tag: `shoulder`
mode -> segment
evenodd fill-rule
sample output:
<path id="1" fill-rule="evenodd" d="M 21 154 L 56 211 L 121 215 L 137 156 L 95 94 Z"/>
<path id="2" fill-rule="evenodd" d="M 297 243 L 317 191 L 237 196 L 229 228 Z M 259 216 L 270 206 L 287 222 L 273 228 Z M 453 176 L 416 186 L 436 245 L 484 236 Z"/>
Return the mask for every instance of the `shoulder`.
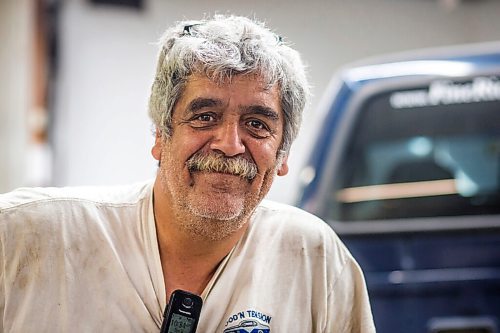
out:
<path id="1" fill-rule="evenodd" d="M 323 226 L 326 224 L 323 220 L 316 216 L 299 208 L 289 205 L 268 200 L 263 200 L 259 205 L 256 210 L 256 214 L 262 218 L 276 218 L 279 220 L 285 220 L 286 218 L 287 223 L 297 223 L 301 225 L 305 222 L 309 225 L 316 227 Z"/>
<path id="2" fill-rule="evenodd" d="M 151 182 L 123 186 L 101 187 L 94 186 L 68 187 L 24 188 L 20 188 L 8 193 L 0 194 L 0 214 L 17 210 L 21 210 L 25 207 L 36 206 L 46 206 L 52 203 L 68 203 L 73 204 L 79 202 L 83 203 L 87 202 L 96 205 L 127 205 L 134 204 L 148 196 L 151 189 Z"/>
<path id="3" fill-rule="evenodd" d="M 269 229 L 274 230 L 282 228 L 286 229 L 288 234 L 295 234 L 312 236 L 317 235 L 336 237 L 335 234 L 328 224 L 318 217 L 299 208 L 285 204 L 280 203 L 267 200 L 264 200 L 257 208 L 254 214 L 254 223 L 257 224 L 260 229 Z"/>
<path id="4" fill-rule="evenodd" d="M 332 228 L 326 222 L 314 215 L 299 208 L 284 204 L 265 200 L 259 205 L 254 214 L 252 224 L 252 228 L 256 238 L 279 240 L 281 246 L 280 250 L 300 248 L 309 253 L 314 253 L 322 257 L 329 257 L 339 264 L 344 263 L 350 259 L 351 255 Z"/>
<path id="5" fill-rule="evenodd" d="M 318 283 L 323 282 L 325 290 L 331 291 L 336 283 L 346 274 L 353 270 L 358 270 L 357 263 L 349 251 L 335 232 L 325 221 L 301 209 L 287 205 L 268 201 L 263 201 L 255 211 L 245 243 L 253 255 L 260 255 L 267 258 L 276 258 L 276 262 L 282 262 L 294 268 L 294 271 L 300 270 L 302 274 L 313 274 Z"/>
<path id="6" fill-rule="evenodd" d="M 21 188 L 6 194 L 0 195 L 0 234 L 5 233 L 12 235 L 23 233 L 28 229 L 49 234 L 63 225 L 73 225 L 75 232 L 85 230 L 93 224 L 101 224 L 107 221 L 115 221 L 119 222 L 124 221 L 126 216 L 136 216 L 137 210 L 147 207 L 151 193 L 151 183 L 142 183 L 126 186 L 104 187 L 76 187 L 54 188 Z"/>

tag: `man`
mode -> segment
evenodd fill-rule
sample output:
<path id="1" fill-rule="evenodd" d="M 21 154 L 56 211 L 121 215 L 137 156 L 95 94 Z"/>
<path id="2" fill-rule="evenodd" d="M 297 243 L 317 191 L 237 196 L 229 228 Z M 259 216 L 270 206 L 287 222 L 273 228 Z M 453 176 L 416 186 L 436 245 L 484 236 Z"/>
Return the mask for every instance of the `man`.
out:
<path id="1" fill-rule="evenodd" d="M 118 188 L 21 189 L 0 197 L 0 332 L 159 332 L 163 311 L 172 292 L 178 288 L 202 296 L 204 303 L 197 332 L 374 332 L 366 290 L 361 270 L 330 228 L 322 221 L 298 209 L 262 200 L 268 191 L 275 175 L 286 175 L 289 148 L 297 133 L 308 90 L 303 66 L 297 53 L 263 26 L 245 18 L 216 16 L 212 19 L 196 22 L 182 22 L 166 32 L 162 40 L 157 69 L 150 99 L 150 114 L 156 127 L 156 139 L 151 155 L 160 162 L 155 182 Z"/>

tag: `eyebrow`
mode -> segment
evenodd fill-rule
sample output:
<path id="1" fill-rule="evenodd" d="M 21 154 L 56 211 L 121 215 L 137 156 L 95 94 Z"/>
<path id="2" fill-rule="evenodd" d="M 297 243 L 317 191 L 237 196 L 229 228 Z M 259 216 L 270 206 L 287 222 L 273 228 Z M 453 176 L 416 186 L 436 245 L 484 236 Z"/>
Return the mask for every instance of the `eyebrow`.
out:
<path id="1" fill-rule="evenodd" d="M 247 113 L 252 113 L 262 115 L 272 120 L 278 120 L 279 118 L 279 114 L 272 108 L 260 105 L 252 105 L 248 106 L 245 106 L 241 108 Z"/>
<path id="2" fill-rule="evenodd" d="M 221 108 L 224 106 L 224 102 L 220 99 L 207 97 L 199 97 L 192 100 L 188 105 L 186 109 L 189 113 L 194 113 L 205 108 L 211 108 L 216 107 Z M 244 112 L 248 114 L 257 114 L 262 115 L 272 120 L 279 120 L 279 113 L 273 109 L 273 108 L 261 105 L 249 105 L 247 106 L 241 106 L 240 109 Z"/>
<path id="3" fill-rule="evenodd" d="M 224 104 L 221 100 L 213 98 L 212 98 L 199 97 L 194 99 L 188 104 L 187 109 L 190 113 L 193 113 L 207 107 L 220 107 Z"/>

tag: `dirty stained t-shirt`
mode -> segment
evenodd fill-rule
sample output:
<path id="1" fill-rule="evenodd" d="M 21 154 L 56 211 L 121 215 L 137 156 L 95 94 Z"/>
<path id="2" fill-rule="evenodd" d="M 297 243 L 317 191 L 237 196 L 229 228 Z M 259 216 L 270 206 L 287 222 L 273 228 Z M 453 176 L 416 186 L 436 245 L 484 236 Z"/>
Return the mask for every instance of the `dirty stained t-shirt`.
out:
<path id="1" fill-rule="evenodd" d="M 122 187 L 99 188 L 95 187 L 22 189 L 0 196 L 0 332 L 159 332 L 167 299 L 158 249 L 152 205 L 152 182 Z M 374 332 L 373 322 L 362 272 L 355 261 L 331 229 L 319 219 L 301 210 L 285 205 L 265 201 L 256 209 L 246 233 L 220 266 L 202 295 L 204 303 L 197 332 Z"/>

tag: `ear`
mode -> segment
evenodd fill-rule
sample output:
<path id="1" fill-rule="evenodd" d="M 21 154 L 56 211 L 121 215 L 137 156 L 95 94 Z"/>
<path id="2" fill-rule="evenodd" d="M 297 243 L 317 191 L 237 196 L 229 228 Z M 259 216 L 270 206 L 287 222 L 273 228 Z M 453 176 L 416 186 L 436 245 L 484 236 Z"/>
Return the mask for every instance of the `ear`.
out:
<path id="1" fill-rule="evenodd" d="M 154 158 L 159 161 L 161 160 L 161 155 L 163 144 L 162 136 L 161 132 L 157 127 L 155 137 L 155 142 L 151 150 L 151 153 Z"/>
<path id="2" fill-rule="evenodd" d="M 279 167 L 277 173 L 278 176 L 285 176 L 288 172 L 288 166 L 287 162 L 288 158 L 288 155 L 285 155 L 283 158 L 283 159 L 280 166 Z"/>

